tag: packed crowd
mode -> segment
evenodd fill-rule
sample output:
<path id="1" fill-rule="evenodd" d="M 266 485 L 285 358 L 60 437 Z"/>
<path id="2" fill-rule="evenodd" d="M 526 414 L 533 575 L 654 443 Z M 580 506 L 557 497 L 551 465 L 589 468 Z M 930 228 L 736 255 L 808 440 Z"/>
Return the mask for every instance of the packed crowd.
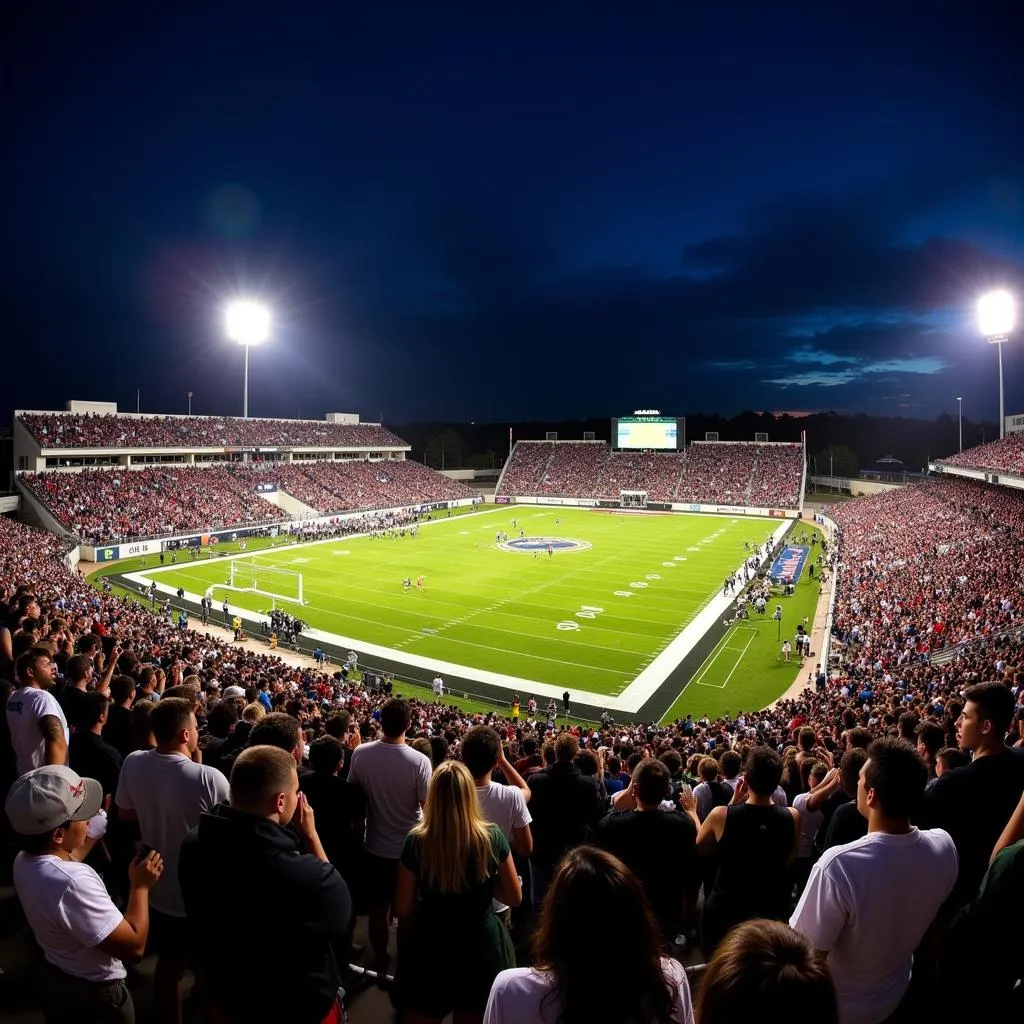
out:
<path id="1" fill-rule="evenodd" d="M 649 501 L 672 502 L 678 482 L 684 470 L 685 456 L 682 452 L 616 452 L 610 454 L 598 478 L 596 494 L 616 496 L 622 491 L 647 491 Z"/>
<path id="2" fill-rule="evenodd" d="M 598 476 L 609 458 L 610 450 L 606 444 L 591 442 L 576 443 L 566 442 L 556 445 L 547 466 L 545 474 L 539 483 L 538 495 L 596 497 Z"/>
<path id="3" fill-rule="evenodd" d="M 128 414 L 106 415 L 59 413 L 24 413 L 18 420 L 45 449 L 114 448 L 138 448 L 167 447 L 193 449 L 199 448 L 308 446 L 325 447 L 408 447 L 407 443 L 383 426 L 376 424 L 344 424 L 321 421 L 137 415 Z"/>
<path id="4" fill-rule="evenodd" d="M 86 470 L 71 472 L 24 473 L 20 478 L 63 526 L 85 542 L 97 543 L 282 521 L 287 515 L 256 488 L 267 484 L 293 495 L 321 515 L 468 498 L 473 493 L 464 485 L 410 460 L 350 460 L 312 463 L 250 464 L 205 467 L 189 466 L 159 467 L 135 470 Z"/>
<path id="5" fill-rule="evenodd" d="M 250 482 L 231 468 L 222 466 L 206 467 L 173 466 L 131 470 L 86 469 L 73 472 L 24 473 L 19 478 L 66 529 L 87 543 L 98 543 L 239 525 L 254 525 L 281 520 L 281 510 L 252 489 Z"/>
<path id="6" fill-rule="evenodd" d="M 535 495 L 556 447 L 555 442 L 517 442 L 512 455 L 503 472 L 501 480 L 501 493 L 507 495 Z"/>
<path id="7" fill-rule="evenodd" d="M 501 480 L 501 494 L 513 496 L 548 496 L 617 499 L 622 491 L 646 491 L 650 502 L 689 502 L 761 507 L 798 507 L 803 477 L 803 447 L 796 444 L 742 444 L 694 443 L 682 452 L 614 452 L 604 443 L 519 442 Z"/>
<path id="8" fill-rule="evenodd" d="M 798 505 L 805 460 L 803 445 L 792 444 L 788 445 L 758 446 L 754 466 L 748 488 L 746 504 L 753 507 L 766 508 L 777 507 L 790 508 Z"/>
<path id="9" fill-rule="evenodd" d="M 948 458 L 936 460 L 943 464 L 959 467 L 988 470 L 1020 476 L 1024 476 L 1024 432 L 1007 435 L 1003 438 L 971 448 Z"/>
<path id="10" fill-rule="evenodd" d="M 864 500 L 836 505 L 832 514 L 842 531 L 844 573 L 835 608 L 834 631 L 839 645 L 852 645 L 857 659 L 849 659 L 851 671 L 860 675 L 912 666 L 926 653 L 1024 624 L 1024 501 L 1017 492 L 959 478 L 940 478 L 935 481 L 902 488 Z"/>
<path id="11" fill-rule="evenodd" d="M 938 1012 L 1013 1020 L 1021 1011 L 1021 962 L 1005 922 L 1024 899 L 1024 633 L 1017 609 L 1024 594 L 1021 499 L 994 488 L 945 480 L 841 506 L 836 616 L 838 662 L 830 676 L 815 666 L 800 697 L 712 721 L 696 714 L 668 723 L 549 724 L 530 699 L 525 717 L 473 714 L 442 703 L 398 700 L 356 681 L 358 672 L 320 673 L 162 623 L 139 605 L 97 593 L 62 562 L 63 544 L 52 537 L 0 519 L 0 671 L 7 693 L 7 814 L 16 835 L 15 885 L 46 958 L 40 995 L 50 1019 L 131 1020 L 125 963 L 156 952 L 155 1003 L 163 1020 L 180 1020 L 183 974 L 194 971 L 202 1020 L 342 1021 L 336 993 L 353 950 L 353 920 L 366 915 L 373 969 L 394 971 L 390 998 L 409 1020 L 552 1024 L 556 1019 L 717 1024 L 761 1016 L 859 1024 L 925 1019 Z M 695 1000 L 674 955 L 696 942 L 711 959 Z M 252 976 L 252 949 L 274 948 L 274 982 Z M 614 937 L 613 984 L 594 983 L 608 937 Z M 970 637 L 941 663 L 926 655 Z"/>
<path id="12" fill-rule="evenodd" d="M 686 471 L 677 489 L 678 500 L 686 502 L 703 502 L 713 495 L 715 500 L 723 504 L 746 505 L 750 480 L 756 461 L 757 450 L 755 445 L 722 445 L 710 443 L 690 445 L 687 452 Z"/>

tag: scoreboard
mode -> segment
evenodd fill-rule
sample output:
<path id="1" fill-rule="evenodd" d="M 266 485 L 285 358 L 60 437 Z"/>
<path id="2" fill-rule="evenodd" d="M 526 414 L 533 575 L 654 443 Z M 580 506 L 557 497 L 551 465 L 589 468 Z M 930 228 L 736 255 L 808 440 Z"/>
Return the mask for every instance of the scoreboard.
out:
<path id="1" fill-rule="evenodd" d="M 611 438 L 613 448 L 631 450 L 677 450 L 685 446 L 685 430 L 684 421 L 678 418 L 655 415 L 636 415 L 612 420 Z"/>

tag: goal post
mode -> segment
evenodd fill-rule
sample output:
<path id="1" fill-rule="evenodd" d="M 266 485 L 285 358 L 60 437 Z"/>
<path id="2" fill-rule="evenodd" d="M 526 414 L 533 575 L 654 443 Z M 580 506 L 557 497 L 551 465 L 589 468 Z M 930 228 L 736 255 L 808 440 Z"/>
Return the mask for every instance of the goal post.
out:
<path id="1" fill-rule="evenodd" d="M 254 559 L 231 559 L 228 588 L 236 591 L 257 593 L 276 600 L 304 605 L 303 576 L 301 572 L 266 565 Z"/>

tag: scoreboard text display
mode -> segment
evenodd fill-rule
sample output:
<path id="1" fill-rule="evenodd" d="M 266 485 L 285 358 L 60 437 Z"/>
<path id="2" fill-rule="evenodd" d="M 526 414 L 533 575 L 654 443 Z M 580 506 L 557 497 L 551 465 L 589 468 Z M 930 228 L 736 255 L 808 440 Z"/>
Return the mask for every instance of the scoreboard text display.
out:
<path id="1" fill-rule="evenodd" d="M 676 418 L 660 417 L 624 417 L 613 421 L 612 437 L 614 438 L 614 447 L 618 449 L 647 449 L 678 450 L 678 422 Z"/>

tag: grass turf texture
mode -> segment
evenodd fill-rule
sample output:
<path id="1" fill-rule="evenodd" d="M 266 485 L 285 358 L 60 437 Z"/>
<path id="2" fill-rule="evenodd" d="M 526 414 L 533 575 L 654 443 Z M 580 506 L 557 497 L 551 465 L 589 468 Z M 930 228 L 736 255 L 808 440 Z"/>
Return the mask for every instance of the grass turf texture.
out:
<path id="1" fill-rule="evenodd" d="M 429 525 L 415 538 L 348 538 L 325 544 L 281 548 L 258 555 L 255 562 L 303 572 L 306 606 L 290 608 L 316 628 L 394 649 L 604 695 L 620 692 L 721 587 L 722 579 L 743 560 L 743 540 L 762 541 L 778 521 L 688 516 L 619 516 L 581 510 L 511 507 L 485 515 Z M 514 517 L 529 535 L 588 541 L 591 548 L 549 556 L 507 552 L 495 546 L 495 532 L 500 528 L 517 538 L 510 522 Z M 157 576 L 160 582 L 196 593 L 227 582 L 228 567 L 219 561 L 184 563 Z M 261 595 L 230 592 L 231 604 L 265 611 L 271 602 Z M 785 680 L 773 672 L 769 700 L 791 683 L 796 666 L 792 665 Z M 403 577 L 425 575 L 425 590 L 402 591 Z M 717 702 L 732 707 L 733 682 L 744 668 L 731 677 Z M 702 708 L 720 696 L 702 686 Z M 574 623 L 579 629 L 558 629 L 559 623 Z M 225 592 L 214 589 L 218 604 Z"/>
<path id="2" fill-rule="evenodd" d="M 797 537 L 804 533 L 818 537 L 818 545 L 812 546 L 802 573 L 790 597 L 779 596 L 772 598 L 764 617 L 752 611 L 750 619 L 733 625 L 696 670 L 685 688 L 662 720 L 671 721 L 691 713 L 696 719 L 706 714 L 712 719 L 726 713 L 736 715 L 740 710 L 748 712 L 765 707 L 787 690 L 798 674 L 805 680 L 817 662 L 817 650 L 812 646 L 812 656 L 801 664 L 795 652 L 795 641 L 788 664 L 780 657 L 781 639 L 795 640 L 796 625 L 807 617 L 806 628 L 811 631 L 819 599 L 820 585 L 818 573 L 811 577 L 807 570 L 820 551 L 821 531 L 806 524 L 798 524 L 786 539 L 786 543 L 797 544 Z M 782 626 L 770 617 L 776 604 L 782 605 Z"/>

